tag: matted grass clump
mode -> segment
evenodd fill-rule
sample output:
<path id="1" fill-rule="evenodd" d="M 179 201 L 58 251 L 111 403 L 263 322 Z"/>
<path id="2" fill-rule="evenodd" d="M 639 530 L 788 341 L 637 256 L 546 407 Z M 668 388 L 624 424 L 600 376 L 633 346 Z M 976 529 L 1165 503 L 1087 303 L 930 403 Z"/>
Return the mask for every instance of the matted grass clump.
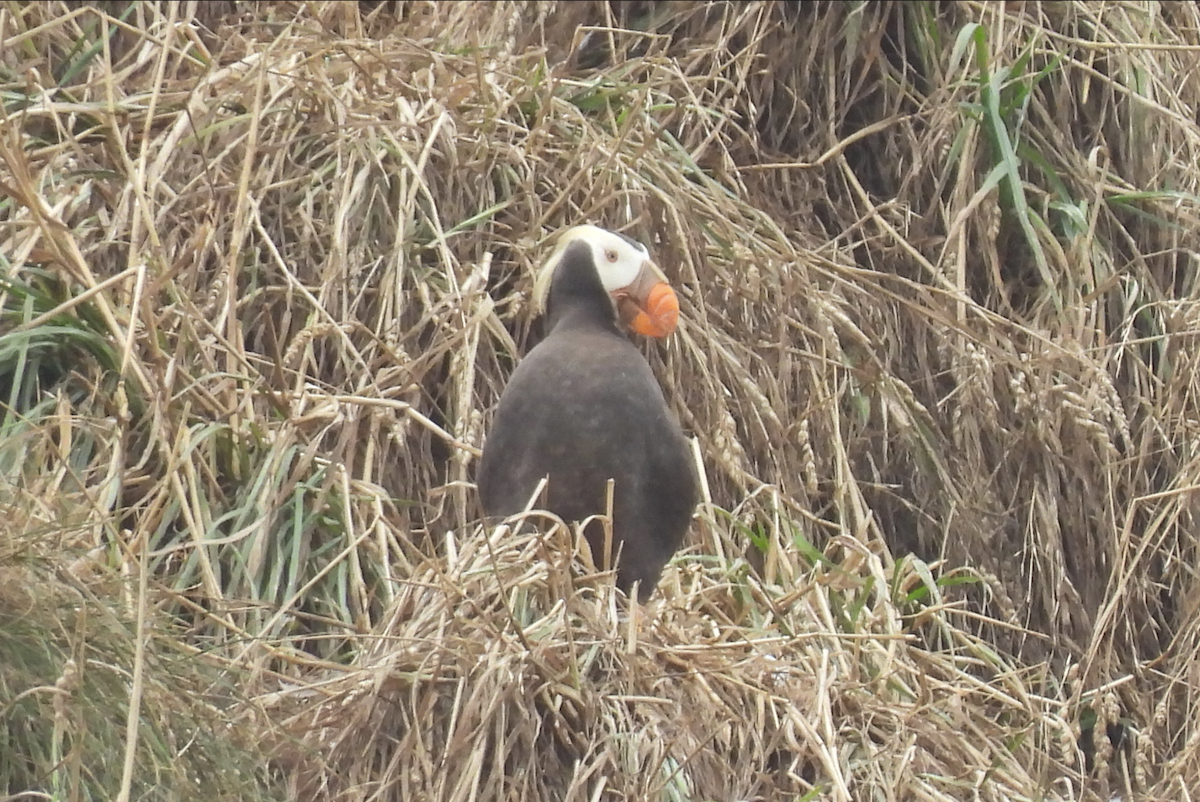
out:
<path id="1" fill-rule="evenodd" d="M 78 797 L 188 795 L 346 799 L 1175 799 L 1200 786 L 1197 583 L 1197 219 L 1200 16 L 1192 4 L 1084 3 L 105 3 L 45 3 L 0 7 L 0 497 L 7 523 L 0 573 L 38 579 L 0 597 L 0 640 L 44 657 L 7 662 L 0 681 L 0 739 L 22 755 L 0 765 L 0 790 Z M 541 335 L 530 302 L 533 275 L 557 231 L 584 221 L 624 231 L 646 243 L 681 294 L 682 326 L 667 343 L 642 347 L 695 446 L 706 490 L 691 536 L 648 607 L 631 610 L 551 521 L 536 536 L 480 527 L 472 474 L 494 407 L 514 364 Z M 144 722 L 134 734 L 57 713 L 34 689 L 69 683 L 71 643 L 128 680 L 78 688 L 89 710 Z M 237 728 L 252 767 L 217 785 L 202 766 L 231 765 L 225 727 Z M 140 687 L 179 701 L 177 715 L 145 718 Z M 112 609 L 67 621 L 78 598 Z M 81 771 L 120 754 L 134 769 Z"/>

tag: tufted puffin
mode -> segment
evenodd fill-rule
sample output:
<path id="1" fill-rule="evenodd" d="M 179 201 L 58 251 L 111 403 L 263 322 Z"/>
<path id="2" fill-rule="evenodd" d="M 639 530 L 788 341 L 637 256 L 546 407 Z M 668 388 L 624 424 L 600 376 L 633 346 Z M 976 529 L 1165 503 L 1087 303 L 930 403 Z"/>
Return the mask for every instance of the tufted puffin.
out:
<path id="1" fill-rule="evenodd" d="M 572 523 L 607 513 L 607 480 L 613 479 L 612 556 L 619 556 L 616 585 L 628 594 L 637 582 L 641 601 L 649 599 L 664 566 L 683 541 L 700 493 L 688 445 L 649 366 L 623 329 L 660 339 L 673 332 L 679 315 L 678 299 L 642 244 L 626 237 L 588 224 L 565 230 L 535 284 L 535 300 L 546 309 L 545 337 L 518 365 L 503 392 L 479 464 L 477 483 L 485 516 L 504 517 L 524 510 L 542 478 L 547 477 L 545 509 Z M 604 565 L 605 537 L 601 521 L 592 520 L 584 533 L 597 564 Z"/>

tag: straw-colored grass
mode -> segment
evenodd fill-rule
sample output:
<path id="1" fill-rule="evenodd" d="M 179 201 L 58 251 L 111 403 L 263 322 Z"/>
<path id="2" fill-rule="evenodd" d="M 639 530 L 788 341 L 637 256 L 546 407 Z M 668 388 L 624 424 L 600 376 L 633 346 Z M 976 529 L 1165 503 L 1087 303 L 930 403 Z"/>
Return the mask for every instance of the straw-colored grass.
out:
<path id="1" fill-rule="evenodd" d="M 0 505 L 0 793 L 26 798 L 268 798 L 374 800 L 832 799 L 837 800 L 1195 799 L 1200 783 L 1196 486 L 1200 485 L 1197 270 L 1200 11 L 1186 3 L 109 3 L 0 5 Z M 642 347 L 695 446 L 706 494 L 691 535 L 647 607 L 631 609 L 551 520 L 534 535 L 480 527 L 473 468 L 507 375 L 541 333 L 530 300 L 533 276 L 556 231 L 584 221 L 626 231 L 647 244 L 682 295 L 678 334 Z"/>

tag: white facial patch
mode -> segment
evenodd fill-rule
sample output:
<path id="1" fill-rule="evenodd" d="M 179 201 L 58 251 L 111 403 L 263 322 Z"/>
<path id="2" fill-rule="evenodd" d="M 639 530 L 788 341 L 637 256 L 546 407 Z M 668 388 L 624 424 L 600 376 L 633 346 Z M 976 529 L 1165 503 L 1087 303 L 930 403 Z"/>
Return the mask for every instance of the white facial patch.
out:
<path id="1" fill-rule="evenodd" d="M 588 225 L 586 233 L 578 238 L 586 240 L 592 248 L 593 260 L 604 288 L 610 293 L 627 288 L 634 283 L 648 259 L 648 254 L 644 246 L 609 231 Z"/>

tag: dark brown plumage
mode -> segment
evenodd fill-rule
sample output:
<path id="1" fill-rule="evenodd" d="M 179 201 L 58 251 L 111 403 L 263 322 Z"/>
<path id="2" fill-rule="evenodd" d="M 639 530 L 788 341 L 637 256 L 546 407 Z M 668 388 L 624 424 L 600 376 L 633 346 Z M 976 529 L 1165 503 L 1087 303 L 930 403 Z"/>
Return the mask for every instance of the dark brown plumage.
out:
<path id="1" fill-rule="evenodd" d="M 649 598 L 667 561 L 682 543 L 698 498 L 698 483 L 687 442 L 668 407 L 650 367 L 619 326 L 619 320 L 630 320 L 634 329 L 665 337 L 673 329 L 678 303 L 641 245 L 609 232 L 586 225 L 566 232 L 550 264 L 546 336 L 519 364 L 504 391 L 478 469 L 478 487 L 486 516 L 508 516 L 524 509 L 542 477 L 548 475 L 545 508 L 571 522 L 606 512 L 607 480 L 614 479 L 613 550 L 621 549 L 616 584 L 628 593 L 636 581 L 642 601 Z M 604 530 L 597 520 L 584 531 L 598 564 L 603 564 Z"/>

